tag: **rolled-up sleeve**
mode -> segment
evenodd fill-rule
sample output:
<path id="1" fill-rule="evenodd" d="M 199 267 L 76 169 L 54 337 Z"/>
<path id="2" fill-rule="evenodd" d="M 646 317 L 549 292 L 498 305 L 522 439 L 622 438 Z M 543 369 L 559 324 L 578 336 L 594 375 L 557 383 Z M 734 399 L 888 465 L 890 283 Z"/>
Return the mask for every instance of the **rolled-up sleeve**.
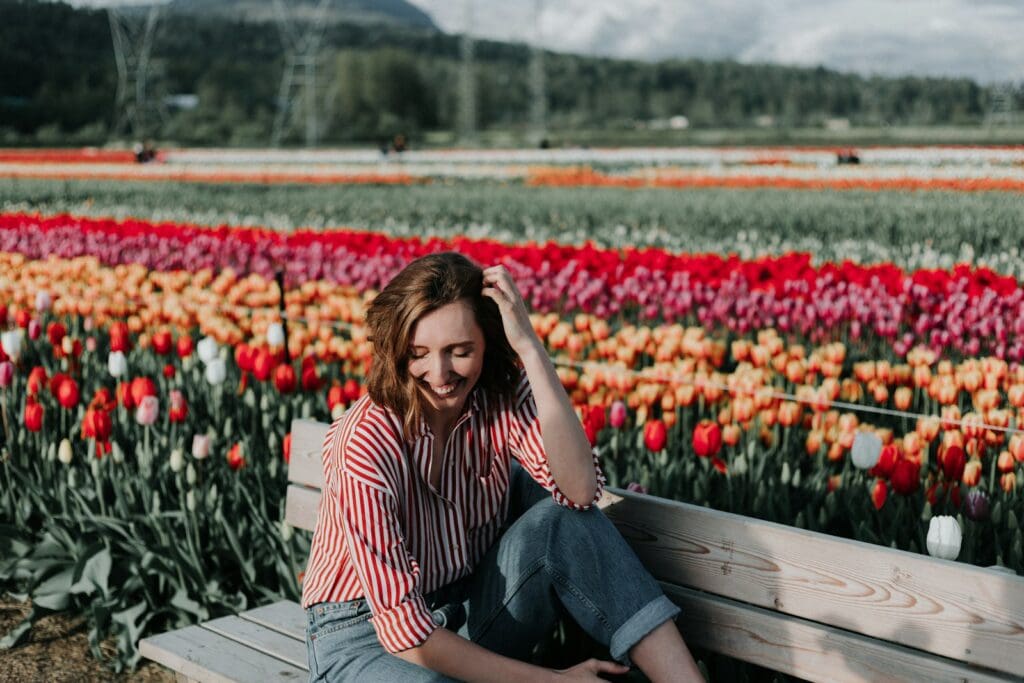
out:
<path id="1" fill-rule="evenodd" d="M 589 504 L 581 505 L 574 502 L 564 495 L 555 481 L 550 469 L 547 454 L 544 448 L 536 403 L 526 373 L 522 372 L 516 394 L 510 439 L 510 447 L 511 453 L 538 484 L 550 492 L 559 505 L 579 510 L 587 509 L 600 500 L 606 482 L 596 450 L 592 450 L 592 458 L 597 484 L 595 496 Z"/>
<path id="2" fill-rule="evenodd" d="M 420 591 L 420 566 L 407 550 L 402 530 L 398 522 L 397 508 L 394 495 L 371 476 L 354 468 L 343 468 L 341 473 L 343 520 L 345 542 L 372 614 L 370 620 L 383 647 L 392 654 L 422 644 L 437 627 Z"/>

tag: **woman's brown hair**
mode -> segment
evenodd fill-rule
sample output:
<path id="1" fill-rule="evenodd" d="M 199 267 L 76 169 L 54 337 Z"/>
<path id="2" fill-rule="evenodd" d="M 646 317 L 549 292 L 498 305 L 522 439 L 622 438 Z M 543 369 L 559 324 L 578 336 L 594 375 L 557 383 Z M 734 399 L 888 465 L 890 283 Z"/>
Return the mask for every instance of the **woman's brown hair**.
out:
<path id="1" fill-rule="evenodd" d="M 412 442 L 423 413 L 423 403 L 415 382 L 408 371 L 411 343 L 416 324 L 425 314 L 462 299 L 468 303 L 484 335 L 485 347 L 482 371 L 477 385 L 491 397 L 513 397 L 519 373 L 519 359 L 507 340 L 498 306 L 493 300 L 482 295 L 483 269 L 462 255 L 454 252 L 444 252 L 425 256 L 413 261 L 394 277 L 374 299 L 367 312 L 367 325 L 373 349 L 372 363 L 368 378 L 368 393 L 374 402 L 393 411 L 403 418 L 403 437 Z"/>

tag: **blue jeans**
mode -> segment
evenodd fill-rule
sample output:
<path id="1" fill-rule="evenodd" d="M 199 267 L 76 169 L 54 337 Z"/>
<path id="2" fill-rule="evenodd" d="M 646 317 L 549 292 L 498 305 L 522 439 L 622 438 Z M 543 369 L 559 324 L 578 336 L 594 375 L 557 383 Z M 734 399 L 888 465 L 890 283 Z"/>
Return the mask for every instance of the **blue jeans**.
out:
<path id="1" fill-rule="evenodd" d="M 679 613 L 606 516 L 598 508 L 576 511 L 560 506 L 513 460 L 509 517 L 501 534 L 470 575 L 425 596 L 437 623 L 492 651 L 521 660 L 526 660 L 539 640 L 553 630 L 561 607 L 595 640 L 608 647 L 613 658 L 629 665 L 628 651 L 655 628 Z M 444 675 L 407 662 L 385 651 L 376 636 L 367 602 L 361 598 L 349 601 L 321 603 L 308 607 L 306 641 L 311 682 L 370 681 L 450 681 Z"/>

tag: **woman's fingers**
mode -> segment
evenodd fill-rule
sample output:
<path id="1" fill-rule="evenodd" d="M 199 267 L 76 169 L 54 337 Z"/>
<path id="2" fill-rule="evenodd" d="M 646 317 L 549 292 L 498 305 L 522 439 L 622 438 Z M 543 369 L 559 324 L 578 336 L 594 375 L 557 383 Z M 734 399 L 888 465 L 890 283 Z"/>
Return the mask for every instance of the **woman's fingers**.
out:
<path id="1" fill-rule="evenodd" d="M 605 673 L 620 674 L 628 671 L 629 667 L 617 662 L 594 659 L 592 659 L 587 662 L 590 666 L 592 672 L 597 673 Z"/>

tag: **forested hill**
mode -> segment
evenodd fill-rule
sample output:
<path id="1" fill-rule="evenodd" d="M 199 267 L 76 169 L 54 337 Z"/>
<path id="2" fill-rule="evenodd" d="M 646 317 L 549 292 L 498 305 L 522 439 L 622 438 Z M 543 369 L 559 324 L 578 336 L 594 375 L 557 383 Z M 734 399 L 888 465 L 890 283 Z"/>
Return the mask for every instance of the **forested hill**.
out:
<path id="1" fill-rule="evenodd" d="M 405 0 L 331 0 L 327 16 L 334 21 L 345 21 L 355 23 L 392 23 L 438 30 L 430 16 Z M 221 16 L 233 19 L 243 19 L 249 21 L 271 21 L 275 19 L 274 0 L 173 0 L 173 10 L 179 12 Z M 298 16 L 311 15 L 319 3 L 315 0 L 291 0 L 287 3 Z"/>
<path id="2" fill-rule="evenodd" d="M 819 126 L 828 118 L 846 118 L 854 125 L 976 124 L 984 120 L 993 93 L 968 79 L 864 77 L 825 69 L 741 64 L 729 61 L 676 60 L 652 63 L 548 53 L 545 64 L 551 128 L 626 129 L 644 121 L 685 115 L 693 127 L 745 127 L 758 123 L 779 126 Z M 103 142 L 114 117 L 116 74 L 108 21 L 105 12 L 34 0 L 0 0 L 0 144 L 78 144 Z M 456 120 L 460 40 L 419 22 L 343 22 L 332 23 L 327 32 L 321 69 L 326 142 L 381 139 L 400 129 L 413 136 L 428 130 L 451 130 Z M 161 21 L 154 48 L 152 93 L 198 95 L 198 107 L 184 110 L 171 109 L 153 137 L 183 144 L 265 144 L 269 141 L 284 60 L 281 40 L 275 23 L 244 21 L 230 15 L 175 11 Z M 480 128 L 524 128 L 529 117 L 529 49 L 523 45 L 482 41 L 476 47 L 477 112 Z M 406 4 L 400 0 L 349 0 L 349 8 Z"/>

